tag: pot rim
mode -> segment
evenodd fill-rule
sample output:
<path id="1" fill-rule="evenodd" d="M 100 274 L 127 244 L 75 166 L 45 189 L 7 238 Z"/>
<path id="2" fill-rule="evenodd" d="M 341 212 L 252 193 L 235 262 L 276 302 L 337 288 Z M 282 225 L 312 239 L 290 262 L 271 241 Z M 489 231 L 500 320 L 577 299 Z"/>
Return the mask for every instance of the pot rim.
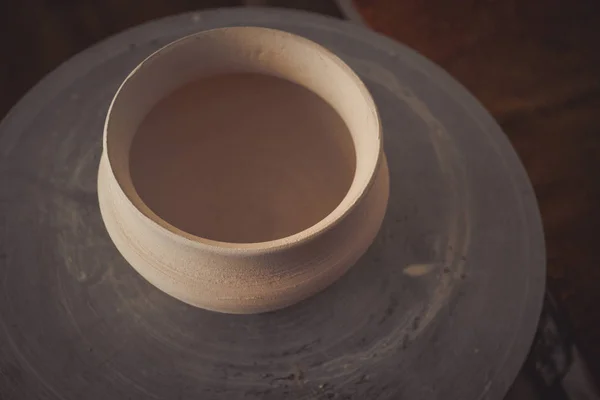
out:
<path id="1" fill-rule="evenodd" d="M 331 230 L 353 211 L 369 192 L 384 161 L 381 121 L 376 105 L 368 89 L 361 79 L 347 64 L 331 51 L 307 38 L 285 31 L 257 26 L 234 26 L 206 30 L 182 37 L 156 50 L 137 65 L 127 76 L 121 84 L 112 99 L 105 119 L 103 135 L 103 157 L 106 157 L 106 164 L 121 196 L 140 218 L 149 222 L 152 228 L 176 242 L 202 249 L 224 254 L 255 254 L 276 252 L 311 241 Z M 150 62 L 162 55 L 201 36 L 220 31 L 267 31 L 308 47 L 334 63 L 354 84 L 362 96 L 361 102 L 373 115 L 373 124 L 369 132 L 377 142 L 377 151 L 366 155 L 374 159 L 367 172 L 368 178 L 358 182 L 358 186 L 352 199 L 348 200 L 351 196 L 351 190 L 356 183 L 355 178 L 348 191 L 338 205 L 321 220 L 307 228 L 288 236 L 263 242 L 245 243 L 228 242 L 209 239 L 189 233 L 166 221 L 149 208 L 133 187 L 133 199 L 124 188 L 124 184 L 114 172 L 109 149 L 109 136 L 111 117 L 113 116 L 115 104 L 133 77 Z M 359 167 L 357 163 L 354 174 L 356 178 Z M 359 150 L 355 143 L 354 147 L 358 158 Z"/>

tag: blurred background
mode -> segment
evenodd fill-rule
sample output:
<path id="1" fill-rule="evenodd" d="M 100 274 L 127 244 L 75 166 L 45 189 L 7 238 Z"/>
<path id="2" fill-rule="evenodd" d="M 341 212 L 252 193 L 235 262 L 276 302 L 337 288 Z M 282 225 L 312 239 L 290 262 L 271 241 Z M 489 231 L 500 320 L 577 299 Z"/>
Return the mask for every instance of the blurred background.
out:
<path id="1" fill-rule="evenodd" d="M 423 54 L 444 68 L 474 94 L 494 116 L 506 132 L 523 162 L 535 189 L 544 224 L 548 262 L 548 289 L 563 312 L 574 338 L 596 381 L 600 381 L 600 49 L 600 1 L 590 0 L 314 0 L 72 0 L 1 0 L 0 5 L 0 49 L 0 117 L 4 115 L 39 79 L 78 52 L 110 35 L 153 19 L 184 12 L 208 8 L 238 6 L 271 6 L 302 9 L 341 18 L 347 18 L 396 39 Z"/>

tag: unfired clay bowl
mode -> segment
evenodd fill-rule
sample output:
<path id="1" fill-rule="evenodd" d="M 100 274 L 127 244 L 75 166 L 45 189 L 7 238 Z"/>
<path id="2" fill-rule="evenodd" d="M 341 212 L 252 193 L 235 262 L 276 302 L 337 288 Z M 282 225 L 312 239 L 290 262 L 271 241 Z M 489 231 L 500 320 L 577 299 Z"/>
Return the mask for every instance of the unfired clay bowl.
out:
<path id="1" fill-rule="evenodd" d="M 259 313 L 287 307 L 320 291 L 340 278 L 366 251 L 381 226 L 388 200 L 389 180 L 377 110 L 366 87 L 347 65 L 327 50 L 307 39 L 280 31 L 254 27 L 237 27 L 206 31 L 175 41 L 146 58 L 126 79 L 114 97 L 106 119 L 98 181 L 99 205 L 108 233 L 123 257 L 150 283 L 175 298 L 198 307 L 226 313 Z"/>

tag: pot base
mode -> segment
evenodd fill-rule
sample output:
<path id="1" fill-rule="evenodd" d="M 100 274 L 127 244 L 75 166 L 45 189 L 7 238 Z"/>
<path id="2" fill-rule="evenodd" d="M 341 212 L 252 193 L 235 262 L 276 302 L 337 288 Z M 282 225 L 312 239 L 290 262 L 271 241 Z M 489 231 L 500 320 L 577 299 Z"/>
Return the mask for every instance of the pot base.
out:
<path id="1" fill-rule="evenodd" d="M 168 294 L 190 305 L 213 311 L 234 314 L 251 314 L 268 312 L 288 307 L 321 291 L 333 283 L 351 268 L 374 240 L 384 217 L 389 194 L 389 174 L 385 156 L 372 189 L 373 194 L 363 206 L 368 216 L 368 225 L 363 218 L 352 218 L 343 222 L 348 233 L 341 237 L 325 237 L 324 241 L 308 247 L 316 247 L 326 246 L 327 240 L 334 240 L 336 245 L 328 253 L 328 258 L 335 260 L 326 262 L 309 260 L 313 266 L 300 274 L 292 268 L 290 272 L 283 272 L 275 276 L 261 277 L 263 268 L 259 265 L 255 275 L 267 283 L 271 279 L 273 283 L 253 286 L 247 284 L 248 270 L 239 282 L 222 280 L 220 270 L 229 266 L 226 258 L 209 267 L 201 257 L 184 258 L 177 264 L 166 265 L 159 260 L 163 244 L 159 241 L 140 240 L 140 231 L 127 229 L 133 224 L 124 223 L 130 216 L 122 213 L 122 209 L 116 205 L 113 191 L 118 191 L 107 167 L 107 157 L 103 155 L 98 173 L 99 199 L 99 206 L 106 229 L 118 250 L 132 267 L 151 284 Z M 304 263 L 306 248 L 300 248 L 297 252 L 287 255 L 285 263 L 295 262 Z M 275 284 L 285 283 L 280 290 L 274 290 Z M 186 239 L 182 239 L 182 248 L 186 248 Z M 157 229 L 149 226 L 141 229 Z"/>

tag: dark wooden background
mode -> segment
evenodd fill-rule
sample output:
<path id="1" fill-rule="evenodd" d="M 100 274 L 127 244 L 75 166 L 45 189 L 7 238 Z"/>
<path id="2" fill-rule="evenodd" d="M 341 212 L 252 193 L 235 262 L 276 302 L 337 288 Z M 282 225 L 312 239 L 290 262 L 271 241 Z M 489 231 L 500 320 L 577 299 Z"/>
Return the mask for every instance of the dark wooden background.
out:
<path id="1" fill-rule="evenodd" d="M 502 125 L 523 161 L 535 188 L 545 226 L 548 260 L 548 286 L 566 312 L 573 325 L 577 341 L 596 378 L 600 380 L 600 28 L 600 0 L 354 0 L 368 25 L 407 44 L 441 65 L 476 95 Z M 0 0 L 0 115 L 4 115 L 15 102 L 45 74 L 76 53 L 111 34 L 158 17 L 211 7 L 239 5 L 243 0 Z M 317 0 L 267 0 L 253 3 L 302 8 L 340 16 L 332 1 Z"/>

